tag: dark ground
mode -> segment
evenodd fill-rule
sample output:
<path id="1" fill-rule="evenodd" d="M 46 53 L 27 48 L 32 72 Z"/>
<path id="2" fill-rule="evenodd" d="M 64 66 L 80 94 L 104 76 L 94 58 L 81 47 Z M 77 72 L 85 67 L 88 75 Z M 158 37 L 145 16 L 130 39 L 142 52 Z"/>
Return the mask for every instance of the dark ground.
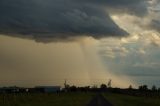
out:
<path id="1" fill-rule="evenodd" d="M 110 102 L 109 104 L 109 100 L 108 102 L 102 94 L 98 94 L 94 97 L 93 98 L 92 100 L 91 100 L 87 106 L 113 106 Z"/>

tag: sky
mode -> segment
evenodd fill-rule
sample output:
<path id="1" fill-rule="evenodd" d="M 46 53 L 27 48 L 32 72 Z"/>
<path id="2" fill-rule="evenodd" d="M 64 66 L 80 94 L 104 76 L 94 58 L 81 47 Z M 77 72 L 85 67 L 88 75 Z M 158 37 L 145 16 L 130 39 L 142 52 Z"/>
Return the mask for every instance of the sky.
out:
<path id="1" fill-rule="evenodd" d="M 14 85 L 21 86 L 52 85 L 63 85 L 65 79 L 71 85 L 85 86 L 86 85 L 98 85 L 102 83 L 107 83 L 109 79 L 112 79 L 112 85 L 115 87 L 128 87 L 130 84 L 136 87 L 143 84 L 146 84 L 150 86 L 155 85 L 160 88 L 160 81 L 160 0 L 28 0 L 30 1 L 22 0 L 1 0 L 0 3 L 0 66 L 0 86 L 10 86 Z"/>

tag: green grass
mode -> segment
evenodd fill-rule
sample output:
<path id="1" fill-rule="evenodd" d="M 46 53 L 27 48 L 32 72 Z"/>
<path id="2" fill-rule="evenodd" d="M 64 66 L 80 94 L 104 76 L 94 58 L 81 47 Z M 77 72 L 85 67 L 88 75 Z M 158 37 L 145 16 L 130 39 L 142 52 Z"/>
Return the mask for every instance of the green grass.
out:
<path id="1" fill-rule="evenodd" d="M 4 95 L 0 94 L 0 106 L 86 106 L 92 98 L 97 93 L 82 93 L 78 92 L 76 93 L 72 93 L 48 94 L 8 94 Z M 105 98 L 115 106 L 160 106 L 160 98 L 154 98 L 138 97 L 125 95 L 121 94 L 105 93 L 104 94 Z"/>
<path id="2" fill-rule="evenodd" d="M 116 94 L 106 93 L 104 94 L 103 94 L 107 100 L 111 102 L 114 106 L 160 106 L 160 98 L 156 98 L 152 97 L 153 98 L 149 97 L 148 98 L 146 97 L 138 97 L 126 95 L 120 94 Z"/>
<path id="3" fill-rule="evenodd" d="M 92 93 L 62 93 L 58 94 L 15 94 L 17 95 L 10 94 L 3 96 L 4 95 L 0 95 L 0 106 L 85 106 L 91 99 L 94 94 Z"/>

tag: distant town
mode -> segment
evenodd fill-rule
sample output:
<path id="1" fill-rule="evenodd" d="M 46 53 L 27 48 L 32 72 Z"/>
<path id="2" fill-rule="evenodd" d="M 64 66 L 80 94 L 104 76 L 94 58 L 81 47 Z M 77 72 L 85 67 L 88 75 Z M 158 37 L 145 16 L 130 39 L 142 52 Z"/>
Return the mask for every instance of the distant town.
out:
<path id="1" fill-rule="evenodd" d="M 126 94 L 136 96 L 156 96 L 160 97 L 160 88 L 155 87 L 157 86 L 151 86 L 153 87 L 149 89 L 147 85 L 142 85 L 137 88 L 139 89 L 134 88 L 133 89 L 131 84 L 128 88 L 123 89 L 121 88 L 115 88 L 111 87 L 111 82 L 108 83 L 108 85 L 104 84 L 101 84 L 100 87 L 94 86 L 91 87 L 91 86 L 78 87 L 73 85 L 74 86 L 67 85 L 65 81 L 64 86 L 65 87 L 57 86 L 37 86 L 30 88 L 20 87 L 14 86 L 6 87 L 2 87 L 0 88 L 0 92 L 1 94 L 14 93 L 59 93 L 64 92 L 62 93 L 67 92 L 110 92 L 115 93 Z"/>
<path id="2" fill-rule="evenodd" d="M 35 104 L 43 106 L 45 106 L 48 104 L 55 106 L 63 106 L 61 105 L 68 106 L 119 106 L 117 101 L 121 101 L 122 106 L 126 103 L 127 99 L 129 101 L 131 101 L 127 103 L 127 106 L 131 106 L 129 105 L 128 104 L 135 104 L 132 106 L 137 106 L 135 100 L 138 100 L 138 103 L 142 104 L 142 106 L 145 106 L 145 103 L 145 99 L 148 98 L 150 104 L 146 105 L 147 106 L 160 106 L 155 104 L 160 104 L 159 101 L 158 103 L 160 96 L 160 88 L 155 87 L 157 86 L 151 86 L 153 87 L 149 89 L 147 85 L 142 85 L 137 88 L 133 88 L 130 84 L 129 87 L 124 89 L 120 88 L 115 88 L 111 86 L 111 79 L 108 84 L 102 84 L 99 86 L 89 86 L 79 87 L 74 85 L 70 86 L 65 80 L 64 87 L 58 86 L 36 86 L 31 88 L 19 87 L 15 86 L 7 87 L 1 87 L 0 90 L 0 98 L 2 98 L 0 101 L 0 106 L 13 106 L 13 104 L 15 104 L 14 106 L 25 106 L 27 103 L 31 106 L 35 106 Z M 101 105 L 98 104 L 100 103 Z M 68 105 L 71 104 L 73 105 Z"/>

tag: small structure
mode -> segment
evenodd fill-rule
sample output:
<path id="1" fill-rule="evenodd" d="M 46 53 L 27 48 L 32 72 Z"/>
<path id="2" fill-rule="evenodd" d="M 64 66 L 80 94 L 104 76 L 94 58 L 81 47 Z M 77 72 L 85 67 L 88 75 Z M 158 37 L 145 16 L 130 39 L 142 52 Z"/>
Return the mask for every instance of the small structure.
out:
<path id="1" fill-rule="evenodd" d="M 4 87 L 0 88 L 0 93 L 18 93 L 20 89 L 21 88 L 14 86 L 10 86 L 12 87 Z"/>
<path id="2" fill-rule="evenodd" d="M 36 86 L 35 89 L 36 91 L 44 93 L 51 93 L 60 92 L 60 88 L 62 87 L 59 86 Z"/>

